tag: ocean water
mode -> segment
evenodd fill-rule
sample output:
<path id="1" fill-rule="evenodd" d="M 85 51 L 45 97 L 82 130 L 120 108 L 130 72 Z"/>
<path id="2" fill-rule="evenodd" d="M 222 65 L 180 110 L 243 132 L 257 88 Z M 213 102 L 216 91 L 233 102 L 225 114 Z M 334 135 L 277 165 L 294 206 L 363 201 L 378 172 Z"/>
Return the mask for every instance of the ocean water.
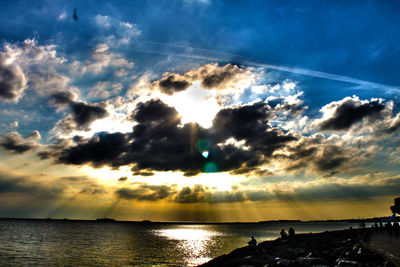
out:
<path id="1" fill-rule="evenodd" d="M 246 246 L 252 234 L 259 242 L 277 238 L 281 229 L 292 227 L 299 233 L 319 232 L 328 230 L 345 229 L 351 227 L 355 228 L 359 226 L 353 223 L 335 222 L 302 223 L 298 222 L 289 223 L 279 222 L 256 224 L 179 224 L 151 223 L 147 224 L 137 223 L 115 222 L 111 223 L 90 221 L 4 220 L 0 220 L 0 266 L 195 266 L 239 247 Z"/>

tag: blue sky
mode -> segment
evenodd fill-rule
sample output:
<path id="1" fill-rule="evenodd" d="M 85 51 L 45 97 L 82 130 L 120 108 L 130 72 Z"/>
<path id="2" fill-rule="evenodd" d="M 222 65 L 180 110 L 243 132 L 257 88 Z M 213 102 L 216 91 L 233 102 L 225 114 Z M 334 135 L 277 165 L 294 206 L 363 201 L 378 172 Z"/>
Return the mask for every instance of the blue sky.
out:
<path id="1" fill-rule="evenodd" d="M 178 220 L 175 210 L 196 210 L 190 205 L 218 203 L 222 217 L 211 217 L 204 211 L 204 220 L 236 220 L 233 212 L 226 211 L 225 203 L 240 203 L 254 207 L 262 203 L 269 205 L 272 216 L 278 218 L 280 208 L 295 200 L 311 212 L 318 204 L 332 208 L 337 201 L 344 201 L 348 210 L 335 217 L 350 215 L 349 209 L 374 203 L 387 204 L 396 194 L 399 184 L 400 152 L 398 148 L 400 123 L 399 106 L 400 78 L 397 70 L 400 63 L 400 9 L 397 1 L 284 1 L 250 1 L 177 0 L 173 1 L 17 1 L 3 1 L 0 16 L 0 86 L 0 155 L 2 159 L 0 181 L 6 189 L 0 192 L 0 197 L 11 201 L 3 212 L 12 216 L 49 216 L 49 207 L 42 209 L 40 199 L 32 203 L 33 214 L 27 212 L 21 207 L 41 191 L 60 206 L 54 216 L 97 217 L 96 211 L 114 201 L 120 205 L 109 216 L 138 220 L 145 216 L 165 220 Z M 171 212 L 164 216 L 155 208 L 141 217 L 131 215 L 126 211 L 147 202 L 167 205 Z M 195 143 L 207 138 L 209 147 L 197 152 Z M 93 203 L 82 208 L 74 202 L 88 197 Z M 368 215 L 373 216 L 382 214 L 377 205 Z M 267 219 L 251 214 L 252 219 Z M 77 18 L 72 17 L 75 7 Z"/>

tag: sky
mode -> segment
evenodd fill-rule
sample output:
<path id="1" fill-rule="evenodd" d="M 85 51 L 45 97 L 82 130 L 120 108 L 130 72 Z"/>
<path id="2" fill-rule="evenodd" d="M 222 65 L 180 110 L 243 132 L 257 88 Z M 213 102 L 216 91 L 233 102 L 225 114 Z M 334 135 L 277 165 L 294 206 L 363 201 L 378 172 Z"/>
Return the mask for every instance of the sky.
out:
<path id="1" fill-rule="evenodd" d="M 361 218 L 391 215 L 389 207 L 400 191 L 400 46 L 400 5 L 398 1 L 233 1 L 198 0 L 150 1 L 3 1 L 0 16 L 0 180 L 0 217 L 93 219 L 107 217 L 123 220 L 185 221 L 228 221 L 232 222 L 286 219 L 328 219 Z"/>

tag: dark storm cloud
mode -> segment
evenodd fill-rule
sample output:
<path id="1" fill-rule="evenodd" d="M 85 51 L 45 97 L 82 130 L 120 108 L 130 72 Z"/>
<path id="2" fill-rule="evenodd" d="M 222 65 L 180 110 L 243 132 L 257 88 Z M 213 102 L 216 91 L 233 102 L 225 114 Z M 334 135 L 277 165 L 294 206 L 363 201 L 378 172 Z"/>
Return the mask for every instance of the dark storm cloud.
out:
<path id="1" fill-rule="evenodd" d="M 73 141 L 68 139 L 65 139 L 59 138 L 54 140 L 53 144 L 47 146 L 45 150 L 39 152 L 38 155 L 42 160 L 50 159 L 54 158 L 58 158 L 58 157 L 62 151 L 69 148 L 73 143 Z"/>
<path id="2" fill-rule="evenodd" d="M 36 149 L 39 145 L 35 142 L 31 141 L 31 139 L 39 139 L 37 138 L 41 136 L 40 135 L 37 131 L 33 131 L 28 137 L 24 138 L 17 132 L 11 132 L 7 134 L 0 137 L 0 145 L 5 149 L 11 152 L 15 153 L 20 154 Z"/>
<path id="3" fill-rule="evenodd" d="M 132 169 L 134 175 L 143 175 L 152 176 L 154 171 L 181 171 L 189 177 L 203 171 L 208 163 L 212 164 L 212 168 L 205 171 L 229 171 L 239 173 L 244 173 L 256 170 L 258 166 L 276 150 L 295 138 L 267 125 L 268 113 L 265 104 L 257 103 L 243 107 L 231 108 L 222 110 L 218 113 L 211 129 L 205 129 L 194 123 L 181 125 L 177 111 L 173 108 L 168 106 L 159 100 L 151 100 L 145 103 L 139 103 L 131 118 L 137 122 L 131 133 L 101 133 L 89 139 L 82 140 L 74 146 L 62 149 L 58 156 L 58 162 L 68 164 L 90 164 L 96 167 L 107 165 L 114 167 L 129 165 L 135 165 Z M 204 158 L 195 146 L 198 139 L 206 139 L 210 142 L 208 158 Z M 228 139 L 232 137 L 238 141 L 244 140 L 248 148 L 243 149 L 232 144 L 222 144 Z"/>
<path id="4" fill-rule="evenodd" d="M 55 105 L 66 105 L 71 103 L 76 99 L 76 95 L 74 93 L 67 91 L 61 91 L 55 93 L 50 96 L 50 101 L 49 99 L 50 104 Z"/>
<path id="5" fill-rule="evenodd" d="M 293 136 L 286 134 L 279 129 L 268 126 L 268 121 L 271 115 L 266 104 L 261 102 L 250 105 L 223 109 L 216 115 L 213 121 L 213 131 L 214 129 L 216 139 L 221 142 L 232 137 L 238 141 L 245 140 L 245 143 L 251 147 L 251 152 L 255 153 L 259 153 L 265 156 L 269 156 L 276 150 L 284 146 L 288 142 L 296 140 Z"/>
<path id="6" fill-rule="evenodd" d="M 170 187 L 163 185 L 140 185 L 139 187 L 133 188 L 121 188 L 119 189 L 115 192 L 118 197 L 123 199 L 134 200 L 156 201 L 159 200 L 169 197 L 170 195 L 174 193 L 174 190 Z"/>
<path id="7" fill-rule="evenodd" d="M 100 133 L 95 136 L 91 138 L 85 143 L 80 144 L 65 149 L 60 152 L 58 160 L 61 163 L 65 163 L 79 165 L 89 163 L 94 166 L 99 167 L 105 165 L 117 166 L 116 162 L 117 162 L 122 153 L 128 149 L 128 141 L 127 136 L 121 133 L 114 133 L 110 134 L 106 133 Z"/>
<path id="8" fill-rule="evenodd" d="M 26 85 L 26 79 L 24 74 L 18 66 L 13 64 L 7 64 L 6 62 L 7 58 L 0 54 L 0 100 L 17 100 L 21 97 Z"/>
<path id="9" fill-rule="evenodd" d="M 172 95 L 177 92 L 179 92 L 185 90 L 190 86 L 190 82 L 189 82 L 183 78 L 179 78 L 179 77 L 180 76 L 171 74 L 166 77 L 162 78 L 158 83 L 159 86 L 161 91 L 168 95 Z"/>
<path id="10" fill-rule="evenodd" d="M 109 115 L 106 109 L 100 106 L 97 106 L 88 104 L 81 102 L 75 102 L 71 104 L 71 108 L 73 116 L 73 118 L 79 129 L 86 128 L 94 121 L 98 119 L 101 119 L 106 117 Z"/>
<path id="11" fill-rule="evenodd" d="M 158 99 L 153 99 L 145 103 L 139 103 L 134 114 L 133 113 L 132 119 L 140 123 L 144 123 L 159 122 L 161 121 L 166 122 L 170 122 L 175 123 L 179 119 L 179 115 L 177 111 L 173 108 L 168 106 Z"/>
<path id="12" fill-rule="evenodd" d="M 354 99 L 348 99 L 337 106 L 334 113 L 332 117 L 326 120 L 321 122 L 319 126 L 321 130 L 346 130 L 350 128 L 354 124 L 360 121 L 364 118 L 376 115 L 384 109 L 385 105 L 377 101 L 373 101 L 366 103 L 362 104 L 353 100 Z"/>

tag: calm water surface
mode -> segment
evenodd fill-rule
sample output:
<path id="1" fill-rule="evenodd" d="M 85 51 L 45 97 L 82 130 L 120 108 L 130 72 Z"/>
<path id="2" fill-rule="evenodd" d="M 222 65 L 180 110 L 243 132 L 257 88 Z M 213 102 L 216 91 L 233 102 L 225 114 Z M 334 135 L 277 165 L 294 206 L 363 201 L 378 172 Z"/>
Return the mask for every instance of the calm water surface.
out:
<path id="1" fill-rule="evenodd" d="M 319 232 L 329 230 L 357 227 L 357 224 L 343 223 L 288 223 L 244 224 L 165 224 L 153 223 L 149 224 L 114 222 L 114 223 L 66 221 L 0 220 L 0 266 L 26 265 L 35 266 L 140 266 L 193 266 L 207 261 L 215 257 L 229 252 L 236 248 L 246 246 L 252 234 L 259 242 L 276 238 L 282 228 L 294 227 L 297 233 Z"/>

